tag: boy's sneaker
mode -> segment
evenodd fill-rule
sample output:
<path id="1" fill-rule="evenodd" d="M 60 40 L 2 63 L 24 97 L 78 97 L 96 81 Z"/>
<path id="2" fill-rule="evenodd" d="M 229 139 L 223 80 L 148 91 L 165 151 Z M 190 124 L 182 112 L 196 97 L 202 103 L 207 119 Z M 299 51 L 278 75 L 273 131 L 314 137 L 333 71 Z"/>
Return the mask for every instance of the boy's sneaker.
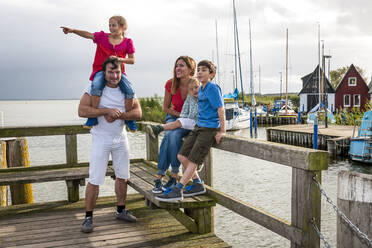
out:
<path id="1" fill-rule="evenodd" d="M 135 121 L 131 120 L 125 120 L 125 123 L 127 127 L 128 131 L 134 132 L 138 130 L 138 127 Z"/>
<path id="2" fill-rule="evenodd" d="M 82 232 L 87 233 L 91 233 L 93 230 L 93 221 L 92 217 L 86 217 L 82 225 L 81 230 Z"/>
<path id="3" fill-rule="evenodd" d="M 185 189 L 183 191 L 183 195 L 186 197 L 200 195 L 205 193 L 206 191 L 206 190 L 203 183 L 193 183 L 190 185 L 185 187 Z"/>
<path id="4" fill-rule="evenodd" d="M 121 220 L 128 221 L 126 222 L 131 222 L 133 223 L 137 221 L 136 217 L 129 211 L 124 209 L 121 213 L 116 212 L 116 219 Z"/>
<path id="5" fill-rule="evenodd" d="M 162 183 L 161 179 L 157 179 L 155 180 L 154 181 L 155 185 L 153 189 L 152 188 L 152 192 L 155 194 L 158 194 L 163 192 L 162 187 L 163 186 Z"/>
<path id="6" fill-rule="evenodd" d="M 157 136 L 165 129 L 161 126 L 163 125 L 146 125 L 145 130 L 149 133 L 152 138 L 157 138 Z"/>
<path id="7" fill-rule="evenodd" d="M 85 128 L 89 129 L 98 124 L 98 122 L 97 118 L 88 118 L 86 122 L 83 126 Z"/>
<path id="8" fill-rule="evenodd" d="M 173 186 L 177 184 L 177 182 L 176 178 L 172 177 L 170 177 L 169 181 L 162 186 L 162 190 L 164 191 Z"/>
<path id="9" fill-rule="evenodd" d="M 178 188 L 174 186 L 168 188 L 164 193 L 157 196 L 154 198 L 160 201 L 169 202 L 173 202 L 181 200 L 183 200 L 182 190 L 183 190 L 182 188 Z"/>

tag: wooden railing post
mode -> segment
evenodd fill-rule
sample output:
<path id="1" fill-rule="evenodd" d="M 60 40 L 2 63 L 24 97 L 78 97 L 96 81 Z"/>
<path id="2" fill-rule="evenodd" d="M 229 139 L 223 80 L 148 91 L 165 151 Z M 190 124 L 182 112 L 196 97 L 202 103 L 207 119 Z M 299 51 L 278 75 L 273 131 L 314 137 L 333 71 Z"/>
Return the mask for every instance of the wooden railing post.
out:
<path id="1" fill-rule="evenodd" d="M 197 217 L 196 220 L 197 220 L 198 230 L 199 233 L 205 233 L 214 232 L 214 207 L 205 207 L 207 208 L 199 209 L 195 210 L 194 213 Z M 204 181 L 205 184 L 211 186 L 209 187 L 213 187 L 213 149 L 210 149 L 204 160 L 204 165 L 200 172 L 199 173 L 200 178 Z"/>
<path id="2" fill-rule="evenodd" d="M 316 176 L 316 180 L 321 184 L 321 171 L 310 171 L 294 168 L 292 170 L 292 184 L 291 225 L 302 230 L 302 236 L 301 245 L 298 245 L 291 241 L 291 248 L 316 248 L 320 247 L 320 240 L 313 226 L 312 221 L 313 220 L 317 227 L 321 229 L 320 225 L 321 219 L 321 196 L 320 192 L 313 181 L 313 176 Z"/>
<path id="3" fill-rule="evenodd" d="M 65 136 L 66 156 L 66 164 L 72 167 L 72 166 L 77 165 L 78 161 L 77 150 L 77 135 L 75 134 L 66 134 Z M 79 191 L 80 179 L 76 179 L 78 180 L 70 180 L 66 181 L 68 200 L 70 202 L 74 202 L 79 201 Z"/>
<path id="4" fill-rule="evenodd" d="M 0 141 L 0 168 L 7 168 L 6 153 L 6 142 L 1 140 Z M 7 206 L 7 186 L 0 186 L 0 206 L 4 207 Z"/>
<path id="5" fill-rule="evenodd" d="M 209 152 L 206 156 L 204 160 L 204 165 L 203 167 L 199 173 L 200 178 L 204 181 L 205 184 L 210 186 L 213 187 L 213 157 L 212 159 L 213 154 L 213 150 L 211 148 Z"/>
<path id="6" fill-rule="evenodd" d="M 71 166 L 76 165 L 78 161 L 77 152 L 77 135 L 75 134 L 66 134 L 65 137 L 66 155 L 66 164 L 71 165 Z"/>
<path id="7" fill-rule="evenodd" d="M 17 138 L 15 139 L 10 139 L 6 140 L 6 151 L 7 165 L 9 168 L 14 167 L 30 167 L 28 148 L 27 140 L 24 138 Z M 33 200 L 32 184 L 18 184 L 14 185 L 11 185 L 10 188 L 12 204 L 13 205 L 28 203 L 33 203 L 34 199 Z"/>
<path id="8" fill-rule="evenodd" d="M 357 228 L 371 239 L 372 235 L 372 175 L 348 171 L 341 171 L 338 175 L 338 182 L 337 205 L 341 211 Z M 337 248 L 364 248 L 371 247 L 359 239 L 354 231 L 344 221 L 339 215 L 337 218 Z"/>
<path id="9" fill-rule="evenodd" d="M 154 138 L 149 135 L 149 133 L 145 132 L 146 140 L 146 159 L 150 161 L 153 161 L 158 162 L 158 155 L 159 151 L 158 144 L 158 137 Z"/>

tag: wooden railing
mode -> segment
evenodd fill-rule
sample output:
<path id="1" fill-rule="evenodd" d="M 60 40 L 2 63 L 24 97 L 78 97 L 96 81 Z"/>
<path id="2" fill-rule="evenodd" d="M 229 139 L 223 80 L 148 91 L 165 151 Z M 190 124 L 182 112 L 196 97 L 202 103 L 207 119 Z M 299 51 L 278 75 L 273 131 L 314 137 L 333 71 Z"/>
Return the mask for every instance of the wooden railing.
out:
<path id="1" fill-rule="evenodd" d="M 321 197 L 320 193 L 313 182 L 313 176 L 321 183 L 321 170 L 328 170 L 329 156 L 328 152 L 264 141 L 248 139 L 229 135 L 225 135 L 219 145 L 215 145 L 214 148 L 236 153 L 288 166 L 292 168 L 291 216 L 291 223 L 281 218 L 217 190 L 213 188 L 213 162 L 212 149 L 207 156 L 204 164 L 203 171 L 199 174 L 207 185 L 207 191 L 208 195 L 215 199 L 217 203 L 274 232 L 291 241 L 291 247 L 320 247 L 320 242 L 319 237 L 313 227 L 312 220 L 320 229 L 321 215 Z M 147 159 L 157 161 L 158 155 L 158 140 L 153 138 L 146 134 Z"/>
<path id="2" fill-rule="evenodd" d="M 292 168 L 291 222 L 290 222 L 217 190 L 213 188 L 213 161 L 212 151 L 207 155 L 202 172 L 200 174 L 202 178 L 207 185 L 207 194 L 213 198 L 217 203 L 274 232 L 291 241 L 291 247 L 320 247 L 320 241 L 312 225 L 313 220 L 320 229 L 321 211 L 321 198 L 320 193 L 313 182 L 313 176 L 321 183 L 321 171 L 328 168 L 329 156 L 327 152 L 269 142 L 265 141 L 255 140 L 226 135 L 219 145 L 215 145 L 214 148 L 232 152 L 288 166 Z M 66 164 L 23 168 L 1 169 L 0 173 L 23 171 L 47 170 L 53 168 L 67 168 L 83 166 L 87 166 L 87 163 L 77 163 L 77 140 L 76 135 L 88 133 L 88 130 L 84 129 L 80 126 L 69 126 L 31 127 L 7 128 L 0 128 L 0 138 L 11 137 L 39 136 L 52 135 L 65 135 L 66 139 Z M 146 134 L 146 138 L 147 160 L 153 161 L 157 161 L 158 155 L 158 140 Z M 213 214 L 211 214 L 211 223 L 214 223 L 213 218 Z"/>

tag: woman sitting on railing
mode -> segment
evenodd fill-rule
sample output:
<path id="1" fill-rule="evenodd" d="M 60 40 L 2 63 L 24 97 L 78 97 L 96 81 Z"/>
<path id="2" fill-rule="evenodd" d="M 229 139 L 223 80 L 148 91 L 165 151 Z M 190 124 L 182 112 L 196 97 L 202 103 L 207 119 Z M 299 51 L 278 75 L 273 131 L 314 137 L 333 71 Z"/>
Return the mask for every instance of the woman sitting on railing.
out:
<path id="1" fill-rule="evenodd" d="M 164 111 L 167 115 L 165 121 L 166 123 L 175 121 L 179 116 L 188 93 L 188 84 L 189 80 L 195 73 L 196 63 L 191 57 L 185 56 L 180 56 L 175 62 L 173 74 L 173 79 L 167 80 L 165 87 L 165 92 L 163 106 Z M 179 160 L 177 159 L 177 155 L 182 144 L 182 138 L 188 134 L 189 130 L 178 128 L 177 129 L 166 131 L 160 147 L 158 162 L 158 170 L 157 175 L 158 179 L 155 180 L 155 185 L 153 189 L 153 193 L 160 193 L 167 188 L 177 183 L 180 164 Z M 169 181 L 163 185 L 162 180 L 171 164 L 172 168 L 172 175 Z"/>

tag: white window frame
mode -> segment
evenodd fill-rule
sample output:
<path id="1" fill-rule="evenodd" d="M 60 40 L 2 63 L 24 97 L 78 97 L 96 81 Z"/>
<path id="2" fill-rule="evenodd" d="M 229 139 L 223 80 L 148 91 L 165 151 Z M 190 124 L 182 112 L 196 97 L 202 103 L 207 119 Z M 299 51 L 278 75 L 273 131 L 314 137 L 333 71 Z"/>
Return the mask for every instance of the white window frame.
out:
<path id="1" fill-rule="evenodd" d="M 357 78 L 355 77 L 349 77 L 348 80 L 348 86 L 356 86 L 357 84 Z M 351 80 L 355 79 L 353 80 L 355 80 L 355 84 L 351 84 Z"/>
<path id="2" fill-rule="evenodd" d="M 354 108 L 355 107 L 360 107 L 361 103 L 360 94 L 357 94 L 353 95 Z M 357 105 L 354 103 L 356 102 L 355 99 L 357 95 L 359 98 L 359 104 Z"/>
<path id="3" fill-rule="evenodd" d="M 351 95 L 349 94 L 345 94 L 344 97 L 344 107 L 350 107 L 351 105 Z M 349 103 L 350 104 L 346 105 L 346 100 L 345 102 L 346 96 L 350 97 L 349 98 Z"/>

